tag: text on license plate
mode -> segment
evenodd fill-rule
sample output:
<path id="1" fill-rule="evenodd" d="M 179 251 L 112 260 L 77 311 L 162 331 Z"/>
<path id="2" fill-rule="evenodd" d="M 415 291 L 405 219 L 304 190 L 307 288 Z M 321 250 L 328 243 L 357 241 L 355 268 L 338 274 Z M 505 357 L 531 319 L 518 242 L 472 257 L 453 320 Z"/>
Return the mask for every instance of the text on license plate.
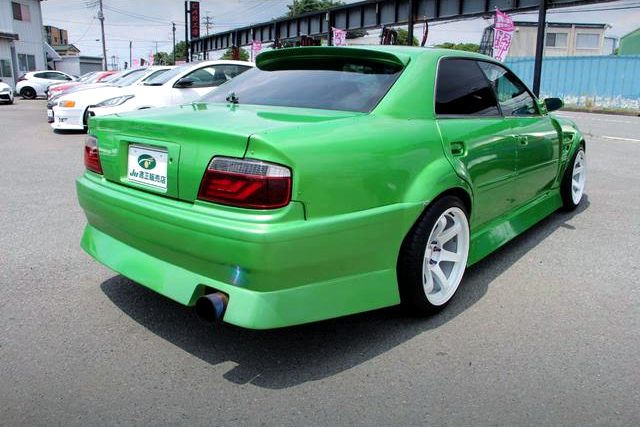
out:
<path id="1" fill-rule="evenodd" d="M 128 151 L 128 180 L 166 190 L 167 186 L 167 174 L 168 154 L 166 150 L 146 147 L 135 145 L 130 145 Z"/>

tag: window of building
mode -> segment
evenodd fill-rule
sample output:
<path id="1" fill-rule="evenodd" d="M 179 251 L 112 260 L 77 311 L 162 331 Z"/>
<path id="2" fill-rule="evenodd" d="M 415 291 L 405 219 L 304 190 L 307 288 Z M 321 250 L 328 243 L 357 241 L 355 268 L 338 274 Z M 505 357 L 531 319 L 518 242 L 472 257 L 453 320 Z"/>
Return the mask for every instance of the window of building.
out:
<path id="1" fill-rule="evenodd" d="M 12 77 L 12 69 L 10 60 L 0 59 L 0 78 L 8 77 Z"/>
<path id="2" fill-rule="evenodd" d="M 12 2 L 13 19 L 16 20 L 30 22 L 30 10 L 28 5 L 24 5 L 16 2 Z"/>
<path id="3" fill-rule="evenodd" d="M 581 49 L 598 49 L 600 42 L 600 35 L 596 33 L 578 33 L 576 39 L 576 48 Z"/>
<path id="4" fill-rule="evenodd" d="M 567 33 L 560 33 L 554 32 L 556 33 L 546 33 L 546 41 L 545 46 L 550 47 L 567 47 Z"/>
<path id="5" fill-rule="evenodd" d="M 18 65 L 19 71 L 24 72 L 32 71 L 36 70 L 35 60 L 35 56 L 34 55 L 22 54 L 18 54 Z"/>
<path id="6" fill-rule="evenodd" d="M 476 61 L 464 59 L 446 59 L 439 62 L 436 95 L 436 115 L 445 115 L 500 116 L 495 97 L 484 75 L 480 69 Z"/>

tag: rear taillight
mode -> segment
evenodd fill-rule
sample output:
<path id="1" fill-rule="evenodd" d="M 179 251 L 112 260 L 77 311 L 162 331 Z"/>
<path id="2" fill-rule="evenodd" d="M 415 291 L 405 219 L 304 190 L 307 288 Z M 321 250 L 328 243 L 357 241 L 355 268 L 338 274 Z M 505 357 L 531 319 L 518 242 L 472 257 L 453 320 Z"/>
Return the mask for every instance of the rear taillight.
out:
<path id="1" fill-rule="evenodd" d="M 260 209 L 271 209 L 283 207 L 290 202 L 291 194 L 291 171 L 287 167 L 257 160 L 239 159 L 220 157 L 214 157 L 210 163 L 202 180 L 198 195 L 199 199 L 233 206 Z"/>
<path id="2" fill-rule="evenodd" d="M 87 169 L 96 173 L 103 174 L 103 172 L 100 160 L 98 147 L 97 142 L 97 138 L 91 135 L 88 135 L 85 140 L 84 155 L 84 162 Z"/>

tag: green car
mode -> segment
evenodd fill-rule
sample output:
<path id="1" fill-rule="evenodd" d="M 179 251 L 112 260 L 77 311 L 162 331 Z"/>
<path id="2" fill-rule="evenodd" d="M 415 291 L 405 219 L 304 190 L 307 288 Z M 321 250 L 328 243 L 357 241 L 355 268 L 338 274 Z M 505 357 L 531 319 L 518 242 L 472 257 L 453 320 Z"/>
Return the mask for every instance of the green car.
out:
<path id="1" fill-rule="evenodd" d="M 403 303 L 420 314 L 436 313 L 452 299 L 467 268 L 559 208 L 575 209 L 583 197 L 586 176 L 585 139 L 573 123 L 547 113 L 562 106 L 560 99 L 537 100 L 511 71 L 486 56 L 457 51 L 406 47 L 378 46 L 374 47 L 303 47 L 266 52 L 257 57 L 256 66 L 191 104 L 92 118 L 85 147 L 86 172 L 77 181 L 78 198 L 88 220 L 80 245 L 90 256 L 126 277 L 184 305 L 193 306 L 205 321 L 223 321 L 246 328 L 265 329 L 311 322 Z"/>

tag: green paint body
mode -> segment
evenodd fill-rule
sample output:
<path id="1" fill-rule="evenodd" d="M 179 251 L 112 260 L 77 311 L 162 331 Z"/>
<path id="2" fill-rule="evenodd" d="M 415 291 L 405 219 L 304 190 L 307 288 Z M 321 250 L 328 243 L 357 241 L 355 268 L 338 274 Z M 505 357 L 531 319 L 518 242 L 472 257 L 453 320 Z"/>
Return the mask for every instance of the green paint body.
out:
<path id="1" fill-rule="evenodd" d="M 230 295 L 224 321 L 247 328 L 267 329 L 315 321 L 399 304 L 396 264 L 403 240 L 430 202 L 447 191 L 463 195 L 471 205 L 471 245 L 468 265 L 473 264 L 560 207 L 559 184 L 569 158 L 583 138 L 573 123 L 548 115 L 540 102 L 541 115 L 533 118 L 435 118 L 434 89 L 438 59 L 445 56 L 488 58 L 456 51 L 396 47 L 342 48 L 291 48 L 264 54 L 257 63 L 304 55 L 371 57 L 404 63 L 407 67 L 380 103 L 370 114 L 281 107 L 198 103 L 90 119 L 90 133 L 97 137 L 104 176 L 87 171 L 77 181 L 77 195 L 88 221 L 80 246 L 95 259 L 127 277 L 184 305 L 194 305 L 197 298 L 214 288 Z M 219 205 L 197 200 L 197 193 L 205 170 L 213 155 L 257 159 L 287 165 L 293 172 L 292 202 L 277 210 L 252 210 Z M 167 191 L 128 181 L 127 156 L 129 144 L 166 148 L 169 156 Z M 531 137 L 528 147 L 519 147 L 513 132 L 524 132 Z M 451 154 L 459 140 L 465 142 L 463 156 Z"/>

